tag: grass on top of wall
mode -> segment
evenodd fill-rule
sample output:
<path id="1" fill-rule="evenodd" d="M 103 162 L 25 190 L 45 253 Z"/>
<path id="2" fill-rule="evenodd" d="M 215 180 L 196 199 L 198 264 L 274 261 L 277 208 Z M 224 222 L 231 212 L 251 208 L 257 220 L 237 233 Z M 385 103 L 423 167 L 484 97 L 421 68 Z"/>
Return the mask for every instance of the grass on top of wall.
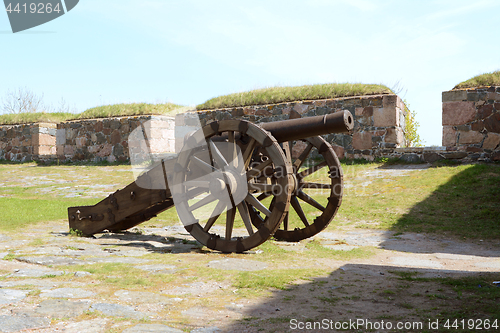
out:
<path id="1" fill-rule="evenodd" d="M 180 112 L 188 111 L 188 108 L 171 103 L 159 104 L 134 103 L 128 104 L 120 104 L 99 106 L 87 110 L 79 114 L 75 113 L 30 113 L 8 114 L 0 115 L 0 125 L 26 124 L 43 122 L 58 123 L 69 120 L 86 119 L 101 118 L 123 116 L 146 115 L 168 115 L 173 116 Z"/>
<path id="2" fill-rule="evenodd" d="M 149 115 L 174 115 L 182 110 L 185 107 L 171 103 L 159 104 L 137 103 L 131 103 L 129 104 L 119 104 L 99 106 L 87 110 L 77 116 L 76 119 L 83 119 L 102 118 L 120 116 Z"/>
<path id="3" fill-rule="evenodd" d="M 57 123 L 75 118 L 75 114 L 69 113 L 48 113 L 42 112 L 40 113 L 30 113 L 10 114 L 6 114 L 0 115 L 0 125 L 26 124 L 31 123 L 41 123 L 39 122 Z"/>
<path id="4" fill-rule="evenodd" d="M 308 85 L 289 87 L 282 87 L 278 86 L 231 94 L 213 98 L 197 106 L 197 110 L 204 110 L 211 109 L 257 105 L 271 104 L 304 100 L 322 99 L 381 94 L 388 94 L 393 93 L 389 88 L 383 85 L 354 83 L 334 83 L 330 84 L 324 84 Z"/>
<path id="5" fill-rule="evenodd" d="M 474 88 L 479 87 L 500 86 L 500 70 L 476 76 L 472 78 L 462 82 L 455 86 L 454 89 Z"/>

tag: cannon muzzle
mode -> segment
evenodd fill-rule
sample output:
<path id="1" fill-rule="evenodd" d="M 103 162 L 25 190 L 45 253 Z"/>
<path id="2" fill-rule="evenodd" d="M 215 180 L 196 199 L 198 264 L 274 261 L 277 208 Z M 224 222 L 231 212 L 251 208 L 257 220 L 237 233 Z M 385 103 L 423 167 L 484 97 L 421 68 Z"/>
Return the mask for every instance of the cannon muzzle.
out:
<path id="1" fill-rule="evenodd" d="M 270 132 L 275 139 L 279 142 L 282 142 L 303 139 L 315 136 L 333 133 L 347 133 L 351 132 L 354 126 L 354 120 L 352 115 L 348 110 L 342 111 L 330 114 L 319 116 L 292 119 L 259 124 L 260 127 Z"/>

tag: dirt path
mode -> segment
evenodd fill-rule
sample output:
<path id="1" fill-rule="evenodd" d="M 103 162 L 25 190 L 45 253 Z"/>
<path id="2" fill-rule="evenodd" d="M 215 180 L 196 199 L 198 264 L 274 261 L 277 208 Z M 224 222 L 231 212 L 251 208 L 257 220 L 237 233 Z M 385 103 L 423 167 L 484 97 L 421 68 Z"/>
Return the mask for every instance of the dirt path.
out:
<path id="1" fill-rule="evenodd" d="M 308 262 L 296 262 L 284 267 L 259 260 L 260 252 L 237 256 L 201 251 L 182 227 L 152 228 L 144 229 L 142 234 L 103 234 L 94 239 L 72 237 L 66 233 L 64 224 L 54 224 L 20 235 L 8 237 L 0 234 L 0 273 L 0 332 L 15 332 L 26 328 L 38 332 L 195 332 L 265 332 L 269 331 L 286 332 L 310 318 L 322 318 L 339 321 L 362 319 L 420 322 L 427 311 L 452 304 L 457 301 L 445 296 L 452 293 L 436 283 L 410 282 L 399 279 L 398 272 L 419 272 L 420 277 L 455 277 L 486 272 L 500 272 L 500 242 L 461 242 L 427 235 L 407 233 L 395 236 L 391 232 L 357 229 L 321 233 L 314 238 L 325 247 L 338 250 L 350 250 L 357 247 L 373 247 L 374 255 L 366 259 L 355 259 L 348 262 L 324 258 Z M 228 270 L 253 271 L 306 268 L 328 270 L 328 275 L 308 280 L 297 280 L 289 290 L 272 290 L 265 296 L 243 296 L 228 282 L 221 283 L 202 277 L 191 282 L 187 275 L 185 283 L 172 285 L 165 283 L 160 291 L 140 291 L 141 287 L 125 288 L 110 292 L 99 288 L 100 281 L 89 272 L 69 270 L 75 264 L 121 263 L 155 274 L 172 274 L 188 270 L 197 265 L 205 270 L 223 274 Z M 275 243 L 282 248 L 299 254 L 307 250 L 303 244 Z M 172 253 L 165 262 L 161 256 L 151 260 L 150 253 Z M 107 279 L 120 279 L 120 276 L 111 276 Z M 433 297 L 427 295 L 445 295 Z"/>

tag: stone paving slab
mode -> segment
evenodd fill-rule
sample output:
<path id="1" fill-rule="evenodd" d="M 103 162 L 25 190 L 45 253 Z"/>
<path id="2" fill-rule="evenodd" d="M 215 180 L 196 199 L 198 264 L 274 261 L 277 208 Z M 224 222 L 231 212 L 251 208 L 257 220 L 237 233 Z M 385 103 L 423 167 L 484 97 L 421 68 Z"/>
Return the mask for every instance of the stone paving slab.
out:
<path id="1" fill-rule="evenodd" d="M 189 333 L 216 333 L 223 332 L 217 327 L 208 327 L 204 328 L 198 328 L 194 330 L 193 330 Z"/>
<path id="2" fill-rule="evenodd" d="M 244 259 L 228 258 L 224 258 L 226 259 L 216 260 L 210 261 L 207 265 L 208 267 L 217 269 L 226 270 L 249 271 L 256 271 L 265 269 L 268 267 L 268 263 Z"/>
<path id="3" fill-rule="evenodd" d="M 10 278 L 27 277 L 38 277 L 57 276 L 63 275 L 66 273 L 63 271 L 59 271 L 40 269 L 19 269 L 13 273 L 6 276 Z"/>
<path id="4" fill-rule="evenodd" d="M 184 333 L 184 331 L 164 325 L 158 324 L 139 324 L 137 325 L 132 327 L 124 330 L 123 333 Z"/>
<path id="5" fill-rule="evenodd" d="M 133 307 L 124 305 L 105 303 L 96 303 L 91 306 L 91 311 L 98 311 L 102 313 L 107 316 L 112 316 L 128 318 L 136 319 L 140 320 L 141 319 L 146 318 L 152 315 L 151 313 L 143 313 L 135 310 Z"/>
<path id="6" fill-rule="evenodd" d="M 84 289 L 78 288 L 57 288 L 59 289 L 48 290 L 44 290 L 40 293 L 40 297 L 55 298 L 85 298 L 93 296 L 95 294 L 92 292 Z"/>
<path id="7" fill-rule="evenodd" d="M 24 280 L 12 281 L 0 281 L 0 288 L 8 288 L 18 286 L 31 286 L 43 288 L 48 290 L 49 289 L 56 287 L 62 283 L 60 282 L 56 282 L 48 280 L 26 279 L 22 279 Z"/>
<path id="8" fill-rule="evenodd" d="M 82 314 L 90 308 L 90 304 L 81 302 L 76 302 L 65 300 L 59 299 L 54 300 L 46 300 L 40 303 L 36 309 L 34 310 L 36 314 L 46 317 L 53 318 L 71 318 L 76 317 Z"/>
<path id="9" fill-rule="evenodd" d="M 144 292 L 123 290 L 119 290 L 113 294 L 120 300 L 126 302 L 131 302 L 137 304 L 143 303 L 156 304 L 171 304 L 175 302 L 174 299 L 166 296 L 162 296 L 151 292 Z"/>
<path id="10" fill-rule="evenodd" d="M 127 257 L 107 257 L 105 258 L 91 258 L 87 259 L 87 264 L 92 263 L 113 263 L 134 264 L 142 264 L 150 262 L 151 261 L 146 259 L 142 259 L 131 257 L 133 258 Z"/>
<path id="11" fill-rule="evenodd" d="M 29 291 L 10 289 L 0 289 L 0 304 L 9 304 L 18 302 L 25 298 Z"/>
<path id="12" fill-rule="evenodd" d="M 47 318 L 34 317 L 24 316 L 7 316 L 3 315 L 5 316 L 0 316 L 0 332 L 17 332 L 23 330 L 40 328 L 49 327 L 51 320 Z"/>
<path id="13" fill-rule="evenodd" d="M 85 264 L 85 261 L 79 259 L 67 257 L 43 256 L 38 257 L 19 257 L 14 259 L 23 262 L 47 266 L 52 265 L 58 266 L 59 265 L 81 265 Z"/>

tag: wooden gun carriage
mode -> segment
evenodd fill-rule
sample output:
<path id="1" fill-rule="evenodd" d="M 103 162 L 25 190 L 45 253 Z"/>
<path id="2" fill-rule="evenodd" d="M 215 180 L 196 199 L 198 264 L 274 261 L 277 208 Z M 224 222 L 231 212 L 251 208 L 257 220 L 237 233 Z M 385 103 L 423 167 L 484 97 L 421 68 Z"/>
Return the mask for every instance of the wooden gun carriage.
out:
<path id="1" fill-rule="evenodd" d="M 332 133 L 349 133 L 354 127 L 353 117 L 348 110 L 325 115 L 257 124 L 242 120 L 232 119 L 209 123 L 185 140 L 184 148 L 175 158 L 160 160 L 125 188 L 117 191 L 95 205 L 68 208 L 69 227 L 86 235 L 92 235 L 106 230 L 116 232 L 129 229 L 154 217 L 175 205 L 181 221 L 192 236 L 208 248 L 224 252 L 242 252 L 260 245 L 272 236 L 279 241 L 297 242 L 317 234 L 331 222 L 340 207 L 343 190 L 343 176 L 340 162 L 332 147 L 321 135 Z"/>

